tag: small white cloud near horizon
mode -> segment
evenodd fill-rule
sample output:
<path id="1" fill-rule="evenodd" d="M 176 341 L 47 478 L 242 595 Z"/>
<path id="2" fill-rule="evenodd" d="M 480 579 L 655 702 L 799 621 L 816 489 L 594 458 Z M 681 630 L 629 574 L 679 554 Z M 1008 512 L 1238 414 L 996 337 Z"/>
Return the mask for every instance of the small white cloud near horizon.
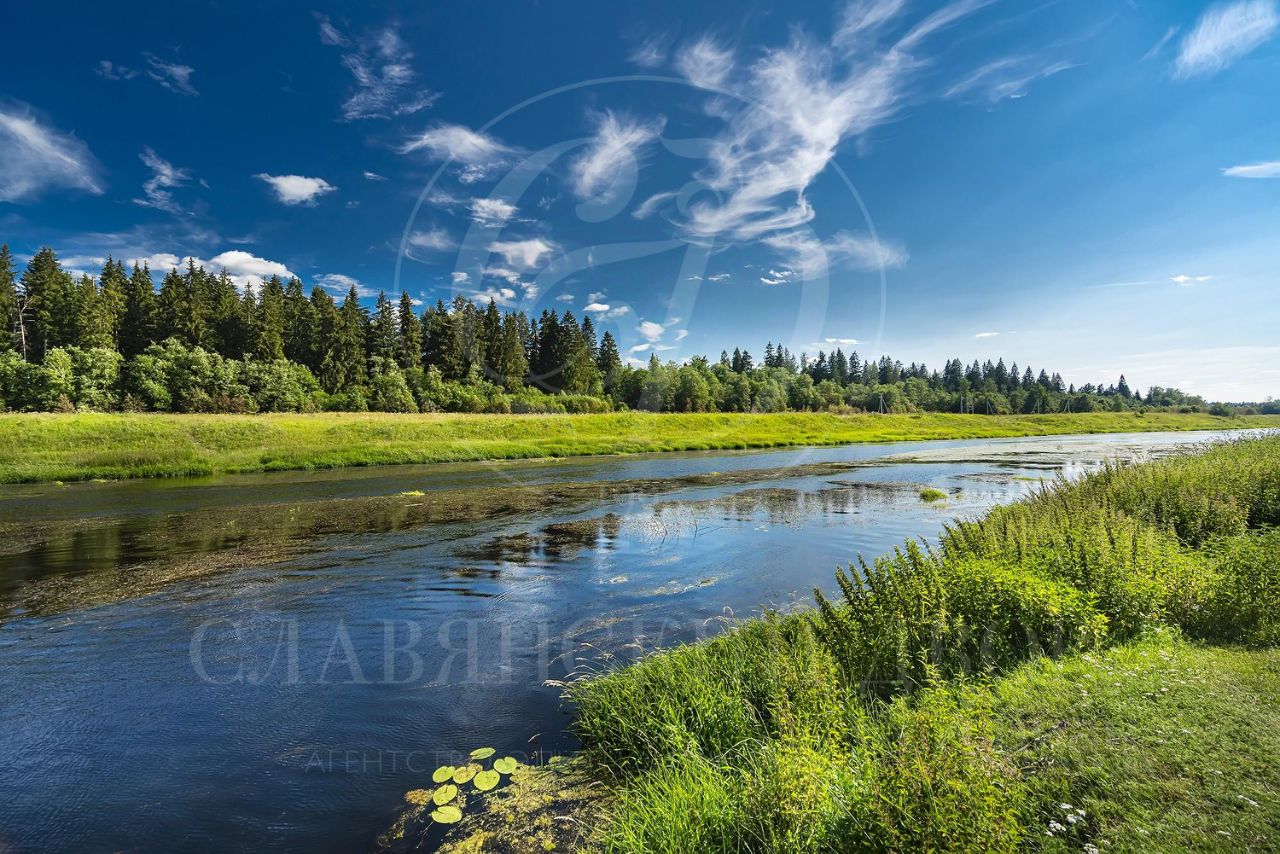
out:
<path id="1" fill-rule="evenodd" d="M 1205 275 L 1191 276 L 1184 274 L 1181 274 L 1170 277 L 1170 281 L 1184 287 L 1188 286 L 1194 283 L 1202 282 L 1210 280 L 1213 276 L 1209 275 Z"/>
<path id="2" fill-rule="evenodd" d="M 982 339 L 996 337 L 1001 334 L 998 332 L 988 331 L 990 332 L 980 332 L 975 334 L 974 337 L 976 339 Z"/>
<path id="3" fill-rule="evenodd" d="M 1211 7 L 1201 16 L 1194 29 L 1183 38 L 1174 65 L 1174 77 L 1181 80 L 1216 74 L 1269 40 L 1280 26 L 1280 13 L 1275 0 L 1238 0 L 1230 3 L 1220 3 Z"/>
<path id="4" fill-rule="evenodd" d="M 242 250 L 229 250 L 218 254 L 207 260 L 191 255 L 180 256 L 172 253 L 156 253 L 126 258 L 125 263 L 130 266 L 146 266 L 154 273 L 180 269 L 190 263 L 214 273 L 224 270 L 242 292 L 246 287 L 260 288 L 265 279 L 276 276 L 282 279 L 290 279 L 296 277 L 285 264 L 260 257 Z"/>
<path id="5" fill-rule="evenodd" d="M 324 288 L 344 296 L 354 287 L 356 291 L 357 298 L 376 298 L 380 292 L 362 283 L 360 280 L 348 275 L 337 273 L 326 273 L 314 277 L 315 281 Z"/>
<path id="6" fill-rule="evenodd" d="M 1224 176 L 1230 177 L 1252 179 L 1269 179 L 1280 178 L 1280 161 L 1269 161 L 1223 168 L 1222 172 Z"/>
<path id="7" fill-rule="evenodd" d="M 321 178 L 296 175 L 272 175 L 265 173 L 259 173 L 255 177 L 267 183 L 275 193 L 278 201 L 286 205 L 314 205 L 319 197 L 339 189 Z"/>
<path id="8" fill-rule="evenodd" d="M 41 123 L 25 104 L 0 100 L 0 202 L 17 202 L 38 197 L 49 189 L 74 189 L 101 196 L 106 186 L 100 177 L 100 166 L 85 143 L 73 135 L 62 133 Z"/>
<path id="9" fill-rule="evenodd" d="M 454 286 L 465 284 L 470 281 L 470 277 L 468 273 L 463 271 L 453 271 L 451 274 L 451 281 Z"/>

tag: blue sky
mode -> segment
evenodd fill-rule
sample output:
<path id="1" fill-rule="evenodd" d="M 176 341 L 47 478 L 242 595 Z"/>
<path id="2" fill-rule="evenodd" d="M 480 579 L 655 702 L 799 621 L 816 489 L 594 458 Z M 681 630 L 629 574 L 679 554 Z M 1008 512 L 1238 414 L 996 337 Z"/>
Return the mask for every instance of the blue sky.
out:
<path id="1" fill-rule="evenodd" d="M 154 270 L 191 255 L 248 283 L 286 272 L 341 293 L 354 281 L 364 294 L 405 289 L 422 301 L 463 295 L 536 312 L 548 306 L 592 315 L 636 359 L 677 358 L 781 340 L 797 352 L 838 347 L 940 365 L 947 357 L 1007 359 L 1060 371 L 1069 381 L 1172 385 L 1236 401 L 1280 394 L 1280 0 L 1225 2 L 1060 2 L 856 0 L 852 3 L 579 3 L 119 4 L 75 9 L 28 2 L 7 10 L 7 49 L 0 54 L 0 236 L 21 258 L 52 244 L 72 269 L 95 272 L 102 258 L 149 259 Z"/>

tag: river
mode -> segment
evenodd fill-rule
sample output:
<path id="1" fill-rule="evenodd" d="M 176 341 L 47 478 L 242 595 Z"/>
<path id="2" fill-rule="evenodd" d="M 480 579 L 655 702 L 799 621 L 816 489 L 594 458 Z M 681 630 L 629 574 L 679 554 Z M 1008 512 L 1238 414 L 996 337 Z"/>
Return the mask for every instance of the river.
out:
<path id="1" fill-rule="evenodd" d="M 531 462 L 397 467 L 177 480 L 1 487 L 0 495 L 0 851 L 370 850 L 401 812 L 405 791 L 430 785 L 430 772 L 460 752 L 481 746 L 536 759 L 574 748 L 555 681 L 659 647 L 704 636 L 765 606 L 788 608 L 810 603 L 812 587 L 832 588 L 835 566 L 882 553 L 909 537 L 936 537 L 945 521 L 1015 499 L 1047 477 L 1076 476 L 1108 459 L 1136 459 L 1215 439 L 1222 433 L 1173 433 L 908 443 L 758 452 L 694 453 Z M 924 485 L 946 492 L 946 501 L 921 500 Z"/>

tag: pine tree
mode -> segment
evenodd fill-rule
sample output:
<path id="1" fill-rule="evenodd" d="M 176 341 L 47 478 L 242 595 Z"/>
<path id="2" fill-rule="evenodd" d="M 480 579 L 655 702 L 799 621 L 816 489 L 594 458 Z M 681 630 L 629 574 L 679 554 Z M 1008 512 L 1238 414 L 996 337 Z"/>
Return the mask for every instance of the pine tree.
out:
<path id="1" fill-rule="evenodd" d="M 366 365 L 366 342 L 368 323 L 367 312 L 361 307 L 356 289 L 352 285 L 341 307 L 335 357 L 344 366 L 343 386 L 338 390 L 346 390 L 364 384 L 367 376 Z"/>
<path id="2" fill-rule="evenodd" d="M 381 359 L 396 359 L 398 352 L 398 319 L 395 307 L 384 292 L 379 292 L 375 310 L 370 320 L 369 329 L 368 352 L 371 357 Z"/>
<path id="3" fill-rule="evenodd" d="M 264 283 L 257 310 L 257 321 L 252 342 L 252 352 L 255 358 L 264 361 L 284 360 L 284 293 L 282 284 L 278 276 L 273 276 Z"/>
<path id="4" fill-rule="evenodd" d="M 75 324 L 74 299 L 74 285 L 69 275 L 63 271 L 52 249 L 46 247 L 41 249 L 31 258 L 22 277 L 21 311 L 22 333 L 19 337 L 26 342 L 26 357 L 33 361 L 42 362 L 48 350 L 73 343 Z"/>
<path id="5" fill-rule="evenodd" d="M 423 356 L 423 341 L 422 330 L 414 311 L 413 300 L 406 291 L 401 294 L 399 303 L 398 320 L 399 337 L 398 342 L 398 362 L 401 368 L 408 369 L 420 366 Z"/>
<path id="6" fill-rule="evenodd" d="M 139 267 L 136 263 L 125 289 L 125 305 L 118 336 L 120 353 L 128 359 L 141 353 L 156 337 L 156 298 L 153 280 L 146 265 Z"/>
<path id="7" fill-rule="evenodd" d="M 501 316 L 494 300 L 490 298 L 480 323 L 480 334 L 479 349 L 482 356 L 484 370 L 488 373 L 500 377 L 504 376 L 501 366 L 503 346 L 504 347 Z"/>
<path id="8" fill-rule="evenodd" d="M 517 391 L 522 387 L 528 368 L 519 320 L 514 314 L 507 314 L 502 321 L 501 345 L 495 369 L 499 375 L 501 381 L 507 390 L 512 392 Z"/>
<path id="9" fill-rule="evenodd" d="M 311 364 L 313 360 L 315 321 L 312 306 L 305 295 L 302 282 L 298 278 L 292 277 L 285 287 L 283 305 L 283 341 L 285 358 L 300 364 Z"/>
<path id="10" fill-rule="evenodd" d="M 342 321 L 333 298 L 318 285 L 312 291 L 310 302 L 315 323 L 311 367 L 322 387 L 327 393 L 334 394 L 346 386 L 346 365 L 341 361 L 340 346 Z"/>
<path id="11" fill-rule="evenodd" d="M 100 319 L 105 326 L 106 334 L 112 342 L 110 346 L 119 349 L 120 327 L 124 317 L 128 279 L 123 263 L 109 257 L 100 274 L 98 292 L 101 305 Z"/>
<path id="12" fill-rule="evenodd" d="M 217 277 L 210 277 L 208 284 L 210 291 L 207 299 L 208 323 L 208 334 L 211 346 L 220 354 L 226 357 L 236 359 L 242 358 L 249 350 L 247 330 L 241 309 L 241 296 L 226 270 L 222 270 Z"/>
<path id="13" fill-rule="evenodd" d="M 75 330 L 73 341 L 75 345 L 84 348 L 114 348 L 115 344 L 112 334 L 110 321 L 99 293 L 97 285 L 93 278 L 87 274 L 83 274 L 76 290 L 75 307 Z"/>
<path id="14" fill-rule="evenodd" d="M 600 341 L 597 364 L 605 389 L 612 389 L 622 365 L 620 354 L 615 340 L 611 333 L 606 330 Z M 726 363 L 728 358 L 726 354 L 722 352 L 721 363 Z"/>
<path id="15" fill-rule="evenodd" d="M 15 339 L 14 332 L 19 304 L 13 260 L 7 244 L 0 244 L 0 353 L 11 351 L 15 348 Z"/>

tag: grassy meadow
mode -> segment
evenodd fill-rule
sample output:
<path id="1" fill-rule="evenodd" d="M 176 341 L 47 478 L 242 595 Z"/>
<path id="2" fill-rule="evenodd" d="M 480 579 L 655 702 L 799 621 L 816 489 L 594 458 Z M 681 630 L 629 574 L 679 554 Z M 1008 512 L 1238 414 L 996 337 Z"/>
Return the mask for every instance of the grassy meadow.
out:
<path id="1" fill-rule="evenodd" d="M 635 412 L 585 415 L 420 415 L 343 413 L 231 415 L 104 414 L 0 414 L 0 483 L 180 476 L 238 472 L 691 450 L 736 449 L 954 438 L 990 438 L 1038 435 L 1280 426 L 1280 416 L 1220 417 L 1205 414 L 1111 413 L 999 416 L 928 413 L 903 415 L 800 413 L 758 414 L 656 414 Z"/>
<path id="2" fill-rule="evenodd" d="M 1240 440 L 1154 462 L 1104 470 L 1075 483 L 1060 482 L 1014 504 L 947 528 L 937 549 L 914 543 L 838 574 L 838 597 L 817 596 L 817 609 L 750 620 L 711 640 L 653 653 L 631 666 L 574 680 L 567 688 L 583 749 L 570 764 L 600 793 L 580 818 L 589 847 L 618 852 L 941 850 L 1274 850 L 1280 846 L 1280 498 L 1280 436 Z M 458 840 L 458 850 L 521 850 L 520 835 L 492 825 Z"/>

